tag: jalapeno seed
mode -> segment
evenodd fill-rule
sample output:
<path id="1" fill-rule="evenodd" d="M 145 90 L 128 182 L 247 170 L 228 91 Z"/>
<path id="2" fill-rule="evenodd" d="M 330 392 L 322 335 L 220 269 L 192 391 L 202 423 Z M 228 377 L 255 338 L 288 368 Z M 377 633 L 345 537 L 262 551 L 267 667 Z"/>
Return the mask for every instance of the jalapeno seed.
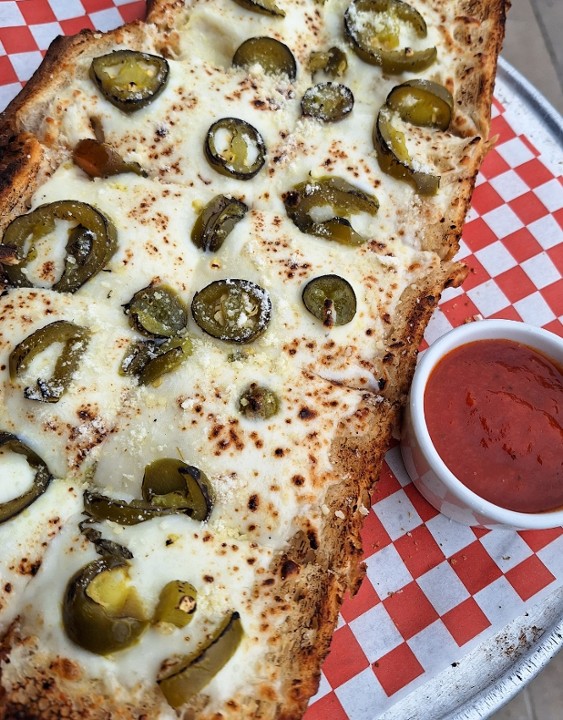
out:
<path id="1" fill-rule="evenodd" d="M 353 289 L 349 282 L 338 275 L 330 274 L 312 279 L 305 287 L 302 294 L 303 303 L 309 312 L 318 319 L 328 328 L 347 324 L 353 319 L 356 313 L 356 297 Z"/>

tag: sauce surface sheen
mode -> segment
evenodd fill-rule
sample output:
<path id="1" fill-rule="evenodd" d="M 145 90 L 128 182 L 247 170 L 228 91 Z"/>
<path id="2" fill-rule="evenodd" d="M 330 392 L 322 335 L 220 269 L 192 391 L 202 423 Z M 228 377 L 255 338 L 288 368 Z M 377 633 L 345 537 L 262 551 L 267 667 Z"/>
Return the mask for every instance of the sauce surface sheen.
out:
<path id="1" fill-rule="evenodd" d="M 563 371 L 561 364 L 529 347 L 510 340 L 479 340 L 454 349 L 439 362 L 430 375 L 425 392 L 424 409 L 429 432 L 437 451 L 449 469 L 464 484 L 481 497 L 499 506 L 521 512 L 543 512 L 563 507 L 563 431 L 561 414 L 563 406 Z"/>

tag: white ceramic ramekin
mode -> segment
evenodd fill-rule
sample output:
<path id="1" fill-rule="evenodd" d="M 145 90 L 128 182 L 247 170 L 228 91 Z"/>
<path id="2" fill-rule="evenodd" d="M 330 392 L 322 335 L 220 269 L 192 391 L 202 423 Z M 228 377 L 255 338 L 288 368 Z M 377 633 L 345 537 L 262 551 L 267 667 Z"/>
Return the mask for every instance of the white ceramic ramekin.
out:
<path id="1" fill-rule="evenodd" d="M 543 529 L 563 526 L 563 509 L 541 513 L 526 513 L 509 510 L 483 499 L 460 482 L 441 459 L 433 444 L 426 424 L 424 412 L 424 394 L 430 373 L 439 361 L 453 349 L 473 341 L 491 339 L 509 339 L 534 348 L 563 364 L 563 339 L 552 333 L 520 322 L 505 320 L 482 320 L 463 325 L 449 332 L 433 344 L 422 355 L 415 372 L 406 409 L 402 432 L 401 449 L 403 460 L 409 475 L 420 492 L 435 508 L 455 521 L 468 525 L 490 528 L 499 527 L 514 529 Z"/>

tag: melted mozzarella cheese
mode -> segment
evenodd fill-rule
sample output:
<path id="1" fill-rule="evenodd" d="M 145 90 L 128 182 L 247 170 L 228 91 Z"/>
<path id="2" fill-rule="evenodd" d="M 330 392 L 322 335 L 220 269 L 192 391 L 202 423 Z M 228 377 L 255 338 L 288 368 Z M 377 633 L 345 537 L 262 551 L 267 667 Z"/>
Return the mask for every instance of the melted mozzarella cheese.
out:
<path id="1" fill-rule="evenodd" d="M 150 177 L 125 174 L 93 181 L 71 163 L 62 164 L 33 196 L 32 207 L 62 199 L 85 200 L 106 215 L 117 228 L 118 248 L 105 269 L 70 296 L 48 290 L 11 290 L 0 299 L 3 426 L 36 448 L 58 479 L 32 507 L 0 528 L 0 538 L 7 546 L 2 571 L 17 590 L 3 618 L 9 623 L 19 608 L 23 631 L 38 637 L 43 648 L 75 661 L 117 698 L 129 702 L 154 684 L 163 662 L 175 655 L 185 655 L 204 642 L 227 612 L 240 611 L 245 637 L 239 650 L 204 690 L 215 706 L 262 680 L 276 687 L 281 678 L 264 661 L 265 641 L 282 633 L 283 613 L 275 613 L 276 601 L 260 584 L 297 531 L 320 529 L 327 489 L 336 482 L 330 448 L 340 422 L 359 410 L 366 390 L 377 402 L 373 357 L 384 350 L 388 324 L 404 291 L 440 264 L 436 254 L 421 250 L 420 234 L 425 224 L 445 216 L 452 194 L 447 187 L 426 202 L 422 221 L 420 200 L 411 186 L 382 173 L 375 156 L 372 135 L 376 115 L 392 87 L 412 74 L 393 79 L 359 60 L 343 37 L 342 19 L 349 0 L 328 0 L 323 4 L 286 0 L 284 19 L 248 12 L 230 0 L 193 2 L 180 31 L 167 86 L 154 102 L 128 116 L 105 100 L 93 84 L 88 73 L 95 47 L 77 61 L 73 84 L 60 92 L 48 111 L 60 145 L 70 149 L 101 126 L 106 139 L 126 160 L 139 162 Z M 61 601 L 71 575 L 97 556 L 93 547 L 78 532 L 85 486 L 122 500 L 140 498 L 144 468 L 163 457 L 178 458 L 203 470 L 213 486 L 214 506 L 209 520 L 200 524 L 181 514 L 124 528 L 108 521 L 97 525 L 104 536 L 131 550 L 130 576 L 150 617 L 163 586 L 172 579 L 187 580 L 198 589 L 198 609 L 189 628 L 167 632 L 152 626 L 134 646 L 104 658 L 71 644 L 62 627 Z M 270 294 L 273 315 L 264 334 L 230 358 L 236 347 L 205 335 L 190 315 L 187 331 L 193 339 L 193 355 L 153 386 L 142 387 L 118 371 L 129 344 L 138 338 L 122 308 L 140 288 L 166 282 L 189 307 L 195 293 L 214 281 L 234 277 L 255 281 Z M 286 214 L 283 198 L 297 183 L 327 176 L 341 177 L 380 200 L 377 215 L 351 218 L 353 226 L 367 238 L 364 246 L 349 247 L 301 232 Z M 27 378 L 9 379 L 7 359 L 16 344 L 49 321 L 68 319 L 89 329 L 91 340 L 69 387 L 58 403 L 46 404 L 23 398 L 23 383 L 52 366 L 56 347 L 39 359 Z M 254 179 L 245 181 L 217 173 L 206 160 L 204 144 L 210 126 L 221 117 L 236 117 L 256 127 L 266 146 L 265 165 Z M 341 80 L 354 93 L 354 111 L 337 123 L 323 123 L 301 115 L 301 97 L 319 79 L 308 72 L 309 53 L 335 46 L 347 52 L 348 70 Z M 301 298 L 304 286 L 315 277 L 336 272 L 350 283 L 358 299 L 356 316 L 344 326 L 327 329 L 305 309 Z M 191 229 L 203 207 L 219 194 L 241 200 L 250 208 L 216 253 L 201 252 L 190 240 Z M 231 66 L 233 53 L 246 38 L 264 35 L 284 40 L 294 54 L 298 68 L 296 80 Z M 267 421 L 244 419 L 238 405 L 242 392 L 255 381 L 277 393 L 281 410 Z M 36 576 L 23 580 L 14 568 L 28 546 L 42 556 L 42 542 L 52 523 L 65 528 L 50 544 Z M 429 37 L 416 42 L 425 47 L 443 42 L 440 13 L 415 0 L 429 23 Z M 442 61 L 427 77 L 444 84 L 452 74 L 451 51 L 441 45 Z M 144 51 L 159 53 L 154 28 L 145 29 Z M 0 458 L 2 481 L 15 471 Z M 163 700 L 160 718 L 176 717 Z M 30 516 L 37 517 L 37 531 L 24 525 Z M 65 228 L 58 227 L 59 256 Z M 455 155 L 461 139 L 449 138 Z"/>

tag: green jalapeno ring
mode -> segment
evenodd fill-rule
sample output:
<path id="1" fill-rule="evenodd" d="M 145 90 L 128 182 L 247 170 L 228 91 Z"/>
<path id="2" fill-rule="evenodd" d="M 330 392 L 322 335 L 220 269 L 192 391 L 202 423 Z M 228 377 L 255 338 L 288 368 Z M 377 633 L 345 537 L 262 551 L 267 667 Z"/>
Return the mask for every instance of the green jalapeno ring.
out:
<path id="1" fill-rule="evenodd" d="M 177 335 L 161 341 L 155 339 L 136 341 L 130 345 L 121 363 L 119 374 L 126 376 L 136 376 L 140 385 L 149 385 L 154 384 L 164 375 L 171 372 L 180 366 L 193 353 L 193 345 L 191 339 L 188 335 Z"/>
<path id="2" fill-rule="evenodd" d="M 202 522 L 208 519 L 213 507 L 213 494 L 210 482 L 206 475 L 199 469 L 175 458 L 163 458 L 154 461 L 146 466 L 142 483 L 142 496 L 145 501 L 155 507 L 172 508 L 180 508 L 194 520 Z"/>
<path id="3" fill-rule="evenodd" d="M 90 587 L 100 575 L 128 567 L 129 563 L 123 558 L 107 555 L 89 563 L 72 576 L 67 585 L 63 600 L 62 616 L 65 631 L 70 640 L 84 649 L 95 654 L 104 655 L 125 649 L 135 643 L 148 625 L 148 621 L 143 618 L 136 594 L 131 587 L 123 595 L 123 607 L 110 610 L 89 595 Z"/>
<path id="4" fill-rule="evenodd" d="M 129 501 L 111 498 L 98 492 L 88 490 L 84 491 L 84 512 L 90 517 L 97 522 L 108 520 L 124 526 L 130 526 L 139 524 L 155 518 L 159 518 L 174 514 L 191 514 L 192 509 L 186 505 L 182 507 L 178 506 L 158 506 L 141 499 L 136 499 Z"/>
<path id="5" fill-rule="evenodd" d="M 128 303 L 123 306 L 133 328 L 142 334 L 152 337 L 171 337 L 177 335 L 185 329 L 188 321 L 188 312 L 187 308 L 180 298 L 177 292 L 167 285 L 157 285 L 144 288 L 136 292 Z"/>
<path id="6" fill-rule="evenodd" d="M 42 495 L 47 489 L 53 477 L 43 459 L 17 437 L 17 436 L 5 431 L 0 431 L 0 447 L 3 447 L 12 452 L 22 455 L 24 455 L 30 467 L 35 470 L 35 474 L 32 487 L 21 495 L 17 497 L 0 504 L 0 524 L 14 517 L 24 510 Z"/>
<path id="7" fill-rule="evenodd" d="M 388 106 L 384 105 L 379 112 L 375 125 L 373 135 L 373 140 L 380 165 L 383 171 L 398 179 L 411 182 L 419 193 L 423 195 L 433 195 L 438 191 L 440 184 L 440 176 L 434 173 L 415 169 L 405 142 L 404 134 L 393 126 L 391 110 Z"/>
<path id="8" fill-rule="evenodd" d="M 148 359 L 138 373 L 139 385 L 154 385 L 162 376 L 171 372 L 179 367 L 193 352 L 193 345 L 189 336 L 174 336 L 157 346 L 157 352 L 156 356 Z"/>
<path id="9" fill-rule="evenodd" d="M 252 125 L 239 118 L 225 117 L 212 124 L 207 133 L 205 140 L 204 149 L 207 160 L 215 170 L 224 175 L 242 180 L 248 180 L 254 177 L 264 165 L 266 158 L 266 148 L 261 135 Z M 217 147 L 216 140 L 222 131 L 228 135 L 228 147 L 220 152 Z M 255 159 L 247 162 L 249 144 L 254 145 L 256 152 Z"/>
<path id="10" fill-rule="evenodd" d="M 284 18 L 286 14 L 284 10 L 278 7 L 273 0 L 234 0 L 238 5 L 249 11 L 267 15 Z"/>
<path id="11" fill-rule="evenodd" d="M 442 85 L 425 79 L 412 79 L 393 88 L 389 93 L 386 100 L 387 106 L 398 113 L 402 120 L 417 126 L 433 128 L 443 131 L 447 130 L 450 124 L 454 105 L 452 94 Z"/>
<path id="12" fill-rule="evenodd" d="M 394 49 L 389 48 L 398 42 L 398 37 L 393 33 L 385 37 L 383 29 L 379 33 L 368 23 L 356 21 L 358 13 L 372 13 L 376 15 L 394 14 L 402 23 L 410 25 L 419 38 L 427 37 L 427 28 L 425 20 L 415 8 L 401 0 L 353 0 L 347 9 L 344 16 L 345 33 L 357 55 L 367 63 L 381 66 L 383 71 L 390 74 L 398 74 L 404 72 L 419 72 L 430 66 L 438 56 L 435 46 L 417 51 L 410 48 Z M 379 44 L 373 41 L 379 40 Z"/>
<path id="13" fill-rule="evenodd" d="M 89 204 L 73 200 L 64 200 L 42 205 L 29 212 L 14 219 L 5 230 L 1 247 L 13 248 L 16 253 L 16 263 L 5 266 L 4 271 L 10 284 L 15 287 L 35 287 L 25 272 L 26 265 L 36 257 L 34 242 L 55 230 L 55 220 L 65 220 L 76 224 L 69 231 L 63 272 L 59 280 L 53 284 L 52 289 L 61 292 L 74 293 L 87 281 L 103 269 L 117 249 L 117 235 L 114 225 L 106 216 Z"/>
<path id="14" fill-rule="evenodd" d="M 164 89 L 167 83 L 169 75 L 169 65 L 165 58 L 146 53 L 125 49 L 115 51 L 93 59 L 90 70 L 91 78 L 106 100 L 127 114 L 134 112 L 146 106 L 156 99 Z"/>
<path id="15" fill-rule="evenodd" d="M 318 319 L 328 328 L 347 324 L 355 317 L 357 304 L 356 296 L 350 283 L 340 276 L 333 274 L 316 277 L 308 282 L 303 291 L 302 296 L 303 303 L 309 312 Z"/>
<path id="16" fill-rule="evenodd" d="M 63 348 L 56 362 L 50 380 L 37 379 L 37 388 L 25 387 L 24 394 L 27 399 L 53 403 L 58 402 L 70 384 L 85 351 L 90 337 L 90 331 L 83 327 L 67 321 L 61 320 L 49 324 L 37 330 L 17 345 L 9 355 L 9 373 L 12 383 L 27 371 L 34 358 L 55 343 L 63 343 Z"/>
<path id="17" fill-rule="evenodd" d="M 191 307 L 195 322 L 206 333 L 225 342 L 246 343 L 254 341 L 265 331 L 271 317 L 272 305 L 270 297 L 265 289 L 248 280 L 238 279 L 227 279 L 213 282 L 195 294 Z"/>
<path id="18" fill-rule="evenodd" d="M 159 686 L 169 704 L 174 708 L 178 708 L 203 689 L 226 664 L 232 657 L 243 639 L 244 633 L 238 612 L 227 615 L 215 632 L 210 643 L 202 649 L 196 649 L 192 654 L 187 656 L 165 677 L 158 680 Z"/>
<path id="19" fill-rule="evenodd" d="M 346 72 L 348 67 L 348 63 L 346 53 L 338 47 L 334 46 L 325 51 L 312 52 L 309 58 L 308 68 L 312 75 L 318 72 L 324 72 L 334 78 L 343 76 Z"/>
<path id="20" fill-rule="evenodd" d="M 328 82 L 315 85 L 307 90 L 303 96 L 301 106 L 303 115 L 312 117 L 323 122 L 336 122 L 341 120 L 351 113 L 354 105 L 354 96 L 350 89 L 344 85 L 336 83 Z"/>
<path id="21" fill-rule="evenodd" d="M 256 64 L 260 65 L 266 74 L 286 74 L 292 80 L 296 79 L 297 65 L 293 54 L 285 44 L 273 38 L 265 36 L 259 36 L 247 39 L 235 51 L 232 62 L 235 67 L 249 68 Z"/>
<path id="22" fill-rule="evenodd" d="M 155 339 L 143 340 L 136 341 L 130 344 L 123 358 L 120 366 L 119 373 L 124 376 L 139 376 L 149 361 L 158 357 L 160 344 Z"/>
<path id="23" fill-rule="evenodd" d="M 359 188 L 338 177 L 329 176 L 300 183 L 284 195 L 284 204 L 288 216 L 301 231 L 329 240 L 352 246 L 363 245 L 368 240 L 355 231 L 347 217 L 356 212 L 365 212 L 375 216 L 379 208 L 379 203 L 376 197 L 368 194 Z M 314 221 L 311 214 L 314 209 L 329 205 L 335 214 L 333 218 L 323 221 Z"/>
<path id="24" fill-rule="evenodd" d="M 193 227 L 191 235 L 192 242 L 199 248 L 205 251 L 216 252 L 221 248 L 225 240 L 237 223 L 244 218 L 248 210 L 248 206 L 240 200 L 219 195 L 212 199 L 200 213 Z"/>

